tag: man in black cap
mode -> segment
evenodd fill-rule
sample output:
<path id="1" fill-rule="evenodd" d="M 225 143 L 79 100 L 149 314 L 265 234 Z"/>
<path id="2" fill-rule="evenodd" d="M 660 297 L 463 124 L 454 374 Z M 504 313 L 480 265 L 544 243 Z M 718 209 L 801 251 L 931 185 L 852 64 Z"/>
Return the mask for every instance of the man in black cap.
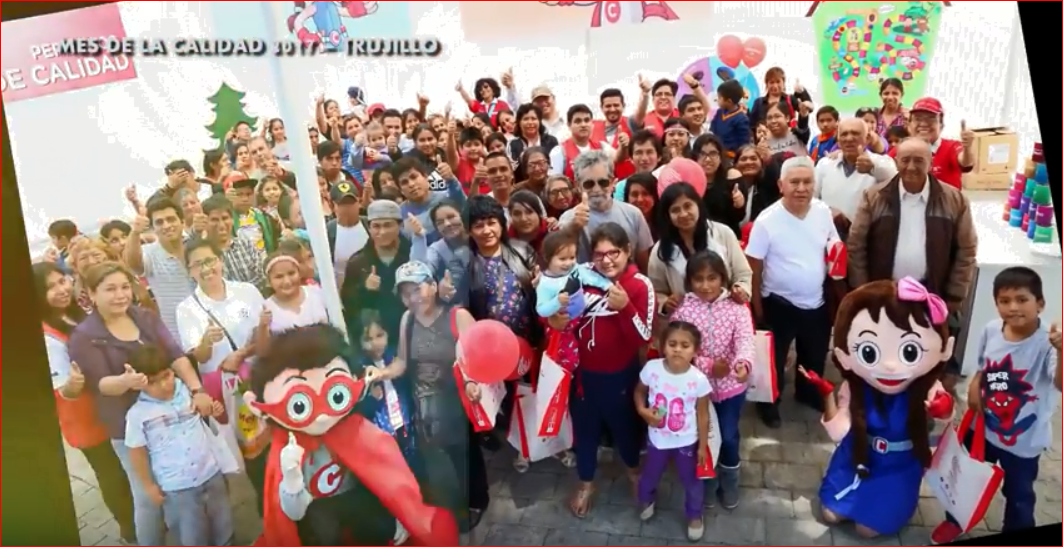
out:
<path id="1" fill-rule="evenodd" d="M 328 241 L 337 278 L 338 286 L 342 286 L 348 263 L 350 259 L 364 248 L 369 241 L 369 230 L 360 215 L 364 200 L 368 204 L 368 195 L 359 196 L 357 188 L 350 182 L 344 181 L 331 186 L 330 197 L 333 203 L 334 219 L 328 222 L 327 227 Z"/>

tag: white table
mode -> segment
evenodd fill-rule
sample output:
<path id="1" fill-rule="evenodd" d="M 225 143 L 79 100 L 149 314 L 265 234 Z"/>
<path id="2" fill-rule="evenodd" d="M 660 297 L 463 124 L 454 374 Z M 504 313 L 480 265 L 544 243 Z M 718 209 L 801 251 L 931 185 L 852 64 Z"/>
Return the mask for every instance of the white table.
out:
<path id="1" fill-rule="evenodd" d="M 969 198 L 972 216 L 978 234 L 977 271 L 966 306 L 964 327 L 956 343 L 957 357 L 962 364 L 963 375 L 967 376 L 976 371 L 978 346 L 981 329 L 990 321 L 998 317 L 993 296 L 993 283 L 995 276 L 1008 267 L 1019 265 L 1030 267 L 1042 277 L 1046 307 L 1041 317 L 1048 322 L 1058 321 L 1061 316 L 1061 282 L 1063 271 L 1061 259 L 1034 253 L 1030 250 L 1031 241 L 1019 229 L 1010 227 L 1002 218 L 1003 208 L 1007 198 L 1007 192 L 975 192 L 965 191 L 965 195 Z"/>

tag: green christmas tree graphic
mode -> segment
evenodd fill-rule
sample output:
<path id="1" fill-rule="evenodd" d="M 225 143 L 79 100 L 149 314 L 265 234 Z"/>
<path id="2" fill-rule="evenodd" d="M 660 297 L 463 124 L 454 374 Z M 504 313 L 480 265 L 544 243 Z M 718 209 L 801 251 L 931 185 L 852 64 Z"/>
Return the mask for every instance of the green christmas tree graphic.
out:
<path id="1" fill-rule="evenodd" d="M 220 146 L 224 145 L 226 136 L 238 122 L 245 122 L 251 125 L 252 130 L 255 130 L 256 119 L 247 114 L 244 109 L 243 99 L 247 93 L 236 90 L 223 82 L 217 92 L 206 100 L 214 105 L 213 110 L 215 117 L 214 122 L 206 127 L 212 137 L 218 141 Z"/>

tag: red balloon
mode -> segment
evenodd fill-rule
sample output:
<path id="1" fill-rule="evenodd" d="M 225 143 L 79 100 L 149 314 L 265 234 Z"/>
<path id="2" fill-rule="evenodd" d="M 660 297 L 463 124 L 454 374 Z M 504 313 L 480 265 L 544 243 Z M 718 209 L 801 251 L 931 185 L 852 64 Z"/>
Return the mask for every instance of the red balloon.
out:
<path id="1" fill-rule="evenodd" d="M 703 169 L 697 162 L 686 158 L 675 158 L 662 168 L 658 176 L 658 187 L 659 195 L 662 195 L 667 187 L 678 182 L 685 182 L 691 185 L 699 196 L 704 196 L 707 186 L 707 179 Z"/>
<path id="2" fill-rule="evenodd" d="M 731 68 L 737 68 L 743 59 L 744 55 L 744 46 L 741 39 L 733 35 L 727 35 L 720 38 L 716 47 L 716 55 L 723 64 Z"/>
<path id="3" fill-rule="evenodd" d="M 516 368 L 506 380 L 509 381 L 516 381 L 521 379 L 531 371 L 536 370 L 541 353 L 536 351 L 529 342 L 522 338 L 518 338 L 519 351 L 519 355 Z"/>
<path id="4" fill-rule="evenodd" d="M 747 68 L 751 69 L 759 65 L 766 57 L 767 46 L 763 39 L 756 37 L 751 37 L 746 39 L 743 45 L 743 62 Z"/>
<path id="5" fill-rule="evenodd" d="M 459 354 L 459 365 L 469 378 L 483 384 L 492 384 L 503 381 L 511 377 L 517 368 L 521 353 L 520 345 L 517 337 L 510 328 L 496 320 L 482 320 L 475 323 L 463 333 L 458 342 Z"/>

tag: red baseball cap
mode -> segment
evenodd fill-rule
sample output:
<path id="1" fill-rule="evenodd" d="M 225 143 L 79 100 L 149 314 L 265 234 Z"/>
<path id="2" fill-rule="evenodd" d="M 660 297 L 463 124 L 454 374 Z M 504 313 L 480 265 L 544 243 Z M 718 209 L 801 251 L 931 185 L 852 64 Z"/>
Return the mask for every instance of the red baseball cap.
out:
<path id="1" fill-rule="evenodd" d="M 366 110 L 367 115 L 372 116 L 378 112 L 382 112 L 386 110 L 386 106 L 382 103 L 375 103 L 368 107 L 367 112 Z"/>
<path id="2" fill-rule="evenodd" d="M 931 97 L 925 97 L 916 101 L 910 109 L 911 112 L 918 112 L 916 111 L 926 112 L 940 116 L 944 114 L 943 108 L 939 100 Z"/>

